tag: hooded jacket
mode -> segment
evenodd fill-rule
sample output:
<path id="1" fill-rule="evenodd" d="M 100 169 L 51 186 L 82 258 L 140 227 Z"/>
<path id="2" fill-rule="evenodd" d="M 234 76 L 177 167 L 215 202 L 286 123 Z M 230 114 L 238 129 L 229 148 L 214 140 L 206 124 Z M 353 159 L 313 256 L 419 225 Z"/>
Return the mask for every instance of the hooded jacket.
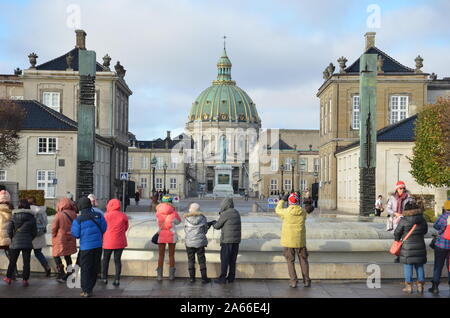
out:
<path id="1" fill-rule="evenodd" d="M 389 198 L 386 206 L 386 210 L 389 216 L 390 216 L 394 215 L 397 211 L 397 200 L 395 196 L 395 192 L 391 194 Z M 407 198 L 406 199 L 402 201 L 402 209 L 404 212 L 406 204 L 414 201 L 414 198 L 413 198 L 408 190 L 406 190 L 407 196 Z"/>
<path id="2" fill-rule="evenodd" d="M 171 204 L 167 203 L 160 203 L 156 208 L 156 216 L 159 228 L 160 229 L 158 243 L 178 243 L 178 237 L 175 226 L 180 223 L 181 223 L 181 219 L 179 215 L 175 209 Z"/>
<path id="3" fill-rule="evenodd" d="M 8 226 L 11 221 L 12 217 L 12 212 L 7 204 L 0 204 L 0 247 L 3 246 L 8 246 L 12 243 L 8 234 Z"/>
<path id="4" fill-rule="evenodd" d="M 427 261 L 427 256 L 426 247 L 424 239 L 424 235 L 428 232 L 428 224 L 423 216 L 423 212 L 419 209 L 407 210 L 403 212 L 403 216 L 400 221 L 394 233 L 395 240 L 398 241 L 405 238 L 407 234 L 416 223 L 417 225 L 411 236 L 403 243 L 400 253 L 400 262 L 406 264 L 425 264 Z"/>
<path id="5" fill-rule="evenodd" d="M 67 198 L 63 198 L 58 202 L 57 207 L 57 212 L 53 220 L 51 229 L 52 239 L 52 257 L 68 256 L 77 253 L 76 238 L 72 236 L 71 231 L 72 223 L 77 217 L 74 207 L 73 203 Z"/>
<path id="6" fill-rule="evenodd" d="M 103 235 L 107 229 L 107 224 L 102 214 L 94 211 L 91 207 L 82 209 L 80 214 L 77 218 L 72 224 L 71 232 L 74 237 L 80 239 L 80 251 L 89 250 L 99 248 L 101 248 L 103 244 Z M 84 206 L 81 203 L 80 207 Z"/>
<path id="7" fill-rule="evenodd" d="M 220 216 L 217 222 L 213 225 L 215 229 L 222 229 L 221 233 L 220 244 L 241 243 L 241 218 L 239 213 L 234 207 L 234 203 L 232 198 L 225 198 L 222 202 L 220 208 Z"/>
<path id="8" fill-rule="evenodd" d="M 8 226 L 8 234 L 11 239 L 10 249 L 33 249 L 32 241 L 36 237 L 37 233 L 37 229 L 36 220 L 32 213 L 30 209 L 18 209 L 13 211 L 12 219 Z"/>
<path id="9" fill-rule="evenodd" d="M 47 208 L 44 206 L 39 206 L 31 205 L 30 208 L 32 213 L 36 219 L 36 222 L 39 229 L 39 226 L 43 227 L 46 229 L 48 224 L 48 220 L 46 210 Z M 45 235 L 45 233 L 42 234 L 37 236 L 36 237 L 33 241 L 33 249 L 41 249 L 47 246 Z"/>
<path id="10" fill-rule="evenodd" d="M 282 226 L 281 234 L 281 238 L 280 242 L 283 247 L 290 248 L 301 248 L 306 247 L 306 228 L 305 224 L 306 218 L 306 212 L 298 205 L 291 205 L 287 208 L 283 208 L 284 200 L 280 200 L 275 210 L 276 214 L 280 216 L 283 221 Z"/>
<path id="11" fill-rule="evenodd" d="M 186 247 L 195 248 L 207 247 L 208 241 L 206 235 L 209 228 L 206 217 L 202 213 L 198 212 L 191 212 L 183 215 L 185 219 L 184 227 L 185 233 L 185 243 Z"/>
<path id="12" fill-rule="evenodd" d="M 121 206 L 119 199 L 113 199 L 108 202 L 106 212 L 104 216 L 107 224 L 107 229 L 104 235 L 103 240 L 103 249 L 115 250 L 116 249 L 123 249 L 127 246 L 127 242 L 126 233 L 129 227 L 128 218 L 126 214 L 120 211 Z"/>

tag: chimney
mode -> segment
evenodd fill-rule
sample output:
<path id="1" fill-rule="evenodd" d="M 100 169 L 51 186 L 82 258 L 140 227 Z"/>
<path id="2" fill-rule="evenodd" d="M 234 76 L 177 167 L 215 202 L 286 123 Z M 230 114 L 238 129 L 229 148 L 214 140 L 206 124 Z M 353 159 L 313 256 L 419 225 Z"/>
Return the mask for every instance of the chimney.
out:
<path id="1" fill-rule="evenodd" d="M 365 35 L 365 51 L 366 51 L 370 48 L 375 47 L 375 38 L 376 32 L 367 32 Z"/>
<path id="2" fill-rule="evenodd" d="M 76 48 L 78 48 L 82 50 L 86 50 L 86 35 L 87 35 L 85 31 L 83 30 L 77 30 L 75 31 L 76 35 Z"/>

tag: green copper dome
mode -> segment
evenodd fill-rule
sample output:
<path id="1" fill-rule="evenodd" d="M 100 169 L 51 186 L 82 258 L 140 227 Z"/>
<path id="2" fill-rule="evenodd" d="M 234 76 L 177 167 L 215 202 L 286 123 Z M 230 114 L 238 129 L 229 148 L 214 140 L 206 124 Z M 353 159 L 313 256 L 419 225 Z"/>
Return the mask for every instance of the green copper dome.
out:
<path id="1" fill-rule="evenodd" d="M 218 76 L 216 81 L 213 81 L 213 85 L 202 92 L 193 104 L 189 116 L 189 121 L 208 121 L 235 122 L 260 123 L 260 119 L 256 110 L 256 106 L 246 92 L 237 86 L 231 77 L 231 72 L 232 64 L 227 55 L 225 48 L 224 51 L 217 64 L 218 70 Z"/>

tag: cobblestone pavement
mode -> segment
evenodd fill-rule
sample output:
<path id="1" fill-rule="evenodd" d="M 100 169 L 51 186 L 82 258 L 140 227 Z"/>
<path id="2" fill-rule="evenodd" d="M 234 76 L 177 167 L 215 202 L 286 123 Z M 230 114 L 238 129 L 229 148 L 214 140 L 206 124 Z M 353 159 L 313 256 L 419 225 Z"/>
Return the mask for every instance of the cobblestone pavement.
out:
<path id="1" fill-rule="evenodd" d="M 287 280 L 236 280 L 234 284 L 220 285 L 213 283 L 203 285 L 199 279 L 193 285 L 187 279 L 181 278 L 174 281 L 164 280 L 160 283 L 153 278 L 143 278 L 123 277 L 119 287 L 114 287 L 111 279 L 107 285 L 98 282 L 95 288 L 93 297 L 102 298 L 207 298 L 450 298 L 449 287 L 446 280 L 441 283 L 439 296 L 433 295 L 427 291 L 422 295 L 415 293 L 410 295 L 402 293 L 403 283 L 398 280 L 382 280 L 380 289 L 369 289 L 364 281 L 313 281 L 311 288 L 304 288 L 301 283 L 297 289 L 289 288 Z M 9 286 L 1 280 L 0 285 L 0 298 L 27 298 L 31 297 L 58 298 L 80 298 L 80 289 L 70 289 L 66 285 L 56 282 L 54 278 L 47 278 L 40 274 L 32 274 L 29 287 L 22 287 L 20 279 Z M 428 282 L 425 289 L 431 286 Z"/>

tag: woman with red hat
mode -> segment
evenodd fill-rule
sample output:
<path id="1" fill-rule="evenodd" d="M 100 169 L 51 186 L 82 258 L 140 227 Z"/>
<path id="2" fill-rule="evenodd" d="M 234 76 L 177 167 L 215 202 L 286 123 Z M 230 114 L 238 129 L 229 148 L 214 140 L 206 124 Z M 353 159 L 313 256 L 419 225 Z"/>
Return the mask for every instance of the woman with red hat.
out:
<path id="1" fill-rule="evenodd" d="M 296 193 L 292 193 L 291 195 L 285 195 L 279 202 L 275 210 L 276 214 L 280 216 L 283 221 L 281 235 L 281 244 L 284 248 L 284 255 L 287 261 L 290 280 L 289 286 L 293 288 L 297 288 L 297 276 L 295 268 L 295 254 L 299 258 L 303 279 L 304 287 L 311 287 L 311 281 L 309 275 L 308 253 L 306 247 L 306 228 L 305 224 L 306 218 L 306 211 L 300 207 L 300 199 Z M 288 201 L 288 208 L 283 208 L 284 202 Z"/>
<path id="2" fill-rule="evenodd" d="M 390 196 L 387 203 L 386 209 L 388 216 L 392 219 L 392 223 L 393 227 L 389 230 L 395 231 L 399 223 L 405 209 L 405 207 L 408 202 L 414 202 L 414 198 L 410 194 L 410 192 L 406 188 L 406 184 L 402 181 L 398 181 L 396 184 L 396 188 L 394 193 Z M 396 263 L 400 262 L 398 256 L 395 260 Z"/>

